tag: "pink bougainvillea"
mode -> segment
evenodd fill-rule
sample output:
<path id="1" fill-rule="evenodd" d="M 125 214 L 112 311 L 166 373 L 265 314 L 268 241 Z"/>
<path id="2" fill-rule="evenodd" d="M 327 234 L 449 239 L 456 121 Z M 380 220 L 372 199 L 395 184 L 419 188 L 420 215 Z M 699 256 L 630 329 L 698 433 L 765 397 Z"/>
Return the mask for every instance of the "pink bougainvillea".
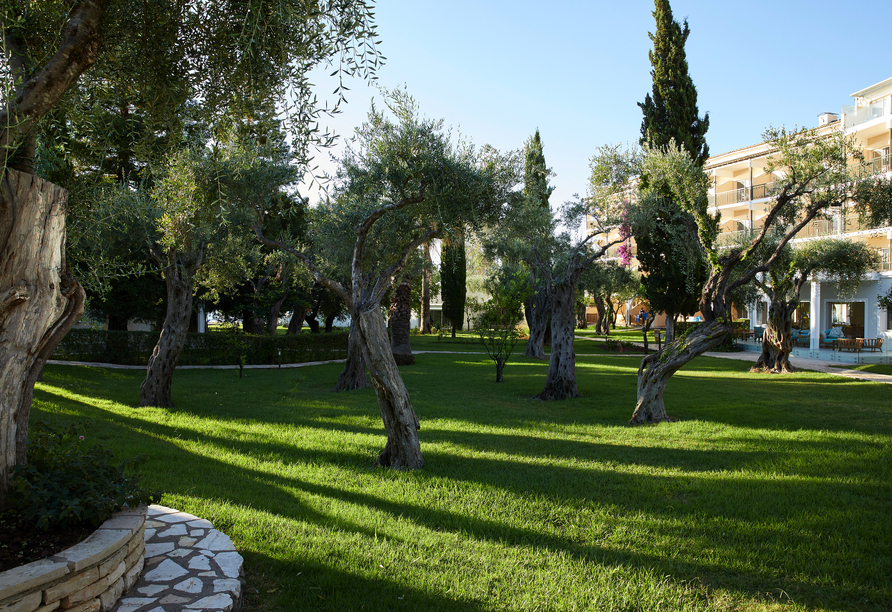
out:
<path id="1" fill-rule="evenodd" d="M 630 201 L 624 200 L 621 218 L 621 222 L 619 230 L 621 238 L 626 241 L 617 248 L 617 252 L 623 265 L 630 265 L 632 257 L 631 245 L 629 239 L 631 235 L 630 212 Z"/>

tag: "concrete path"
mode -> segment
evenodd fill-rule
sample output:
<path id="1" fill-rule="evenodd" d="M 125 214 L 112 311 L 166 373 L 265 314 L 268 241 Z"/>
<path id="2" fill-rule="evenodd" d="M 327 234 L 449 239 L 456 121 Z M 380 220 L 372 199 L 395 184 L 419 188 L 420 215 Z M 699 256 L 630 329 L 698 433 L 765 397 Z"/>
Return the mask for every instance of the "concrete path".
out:
<path id="1" fill-rule="evenodd" d="M 832 366 L 825 361 L 796 357 L 790 357 L 790 364 L 799 369 L 816 371 L 863 381 L 877 382 L 887 384 L 892 384 L 892 376 Z M 761 353 L 754 351 L 739 351 L 737 352 L 708 352 L 703 355 L 719 358 L 755 362 Z M 588 340 L 597 340 L 589 337 L 576 335 L 575 339 Z M 636 343 L 632 343 L 642 347 L 644 343 Z"/>
<path id="2" fill-rule="evenodd" d="M 111 612 L 231 612 L 240 610 L 243 585 L 243 560 L 229 537 L 214 528 L 209 521 L 163 506 L 151 505 L 148 509 L 145 527 L 145 566 L 137 583 L 117 603 Z"/>

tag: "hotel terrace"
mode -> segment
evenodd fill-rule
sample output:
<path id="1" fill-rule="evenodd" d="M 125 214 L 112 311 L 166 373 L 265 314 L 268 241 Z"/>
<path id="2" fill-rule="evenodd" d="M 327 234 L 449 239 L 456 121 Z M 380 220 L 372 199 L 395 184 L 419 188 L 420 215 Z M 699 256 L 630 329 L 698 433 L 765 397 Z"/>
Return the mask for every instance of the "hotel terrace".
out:
<path id="1" fill-rule="evenodd" d="M 892 314 L 878 306 L 878 295 L 885 295 L 892 286 L 892 226 L 872 227 L 862 224 L 855 212 L 845 207 L 829 212 L 829 219 L 813 221 L 795 236 L 792 246 L 816 239 L 833 237 L 863 242 L 878 252 L 882 262 L 878 273 L 871 274 L 854 295 L 839 297 L 834 283 L 812 278 L 805 285 L 800 296 L 802 302 L 794 317 L 794 326 L 811 332 L 799 339 L 794 350 L 794 356 L 849 362 L 892 363 Z M 765 170 L 769 153 L 767 144 L 761 143 L 710 157 L 704 169 L 713 178 L 709 198 L 712 213 L 721 212 L 719 243 L 731 244 L 739 233 L 760 229 L 770 200 L 771 187 L 776 177 Z M 854 104 L 842 107 L 840 113 L 826 112 L 819 115 L 817 129 L 827 131 L 841 127 L 854 136 L 864 154 L 865 164 L 853 163 L 853 173 L 884 173 L 888 176 L 892 167 L 890 135 L 892 131 L 892 78 L 851 94 Z M 845 343 L 835 347 L 821 340 L 821 333 L 833 327 L 843 328 L 849 337 L 885 340 L 880 351 L 847 351 Z M 746 306 L 738 315 L 750 318 L 751 326 L 757 331 L 767 323 L 768 299 Z M 634 317 L 639 307 L 632 307 L 629 314 Z M 756 349 L 756 342 L 748 342 L 749 348 Z"/>

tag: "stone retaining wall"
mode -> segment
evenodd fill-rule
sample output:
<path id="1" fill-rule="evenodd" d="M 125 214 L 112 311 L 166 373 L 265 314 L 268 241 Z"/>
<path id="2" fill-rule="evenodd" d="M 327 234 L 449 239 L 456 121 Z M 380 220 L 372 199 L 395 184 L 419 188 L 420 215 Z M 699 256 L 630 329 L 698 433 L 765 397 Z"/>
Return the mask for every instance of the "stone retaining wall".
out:
<path id="1" fill-rule="evenodd" d="M 54 556 L 0 573 L 0 612 L 50 612 L 54 610 L 66 610 L 70 612 L 105 612 L 111 609 L 121 596 L 136 583 L 144 566 L 145 546 L 144 538 L 146 507 L 142 506 L 133 510 L 126 510 L 115 514 L 84 541 Z"/>

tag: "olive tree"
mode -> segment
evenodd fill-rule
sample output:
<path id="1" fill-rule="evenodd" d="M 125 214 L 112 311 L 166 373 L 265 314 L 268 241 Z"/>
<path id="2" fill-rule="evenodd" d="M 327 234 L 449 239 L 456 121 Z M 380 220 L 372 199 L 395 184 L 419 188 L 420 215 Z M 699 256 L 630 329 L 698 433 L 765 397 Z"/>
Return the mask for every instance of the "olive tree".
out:
<path id="1" fill-rule="evenodd" d="M 453 145 L 442 129 L 442 122 L 420 118 L 416 104 L 405 92 L 395 91 L 385 97 L 392 118 L 373 105 L 366 121 L 356 132 L 341 160 L 333 197 L 313 210 L 316 251 L 310 252 L 264 233 L 264 217 L 271 212 L 256 204 L 252 207 L 258 214 L 254 227 L 260 242 L 288 251 L 304 263 L 319 282 L 337 292 L 344 301 L 355 324 L 356 336 L 374 387 L 388 440 L 375 465 L 414 470 L 424 465 L 418 433 L 420 425 L 391 351 L 380 302 L 423 243 L 464 225 L 476 223 L 500 197 L 487 168 L 479 168 L 473 148 Z M 350 278 L 344 284 L 331 274 L 327 261 L 342 257 L 345 248 L 349 254 Z"/>
<path id="2" fill-rule="evenodd" d="M 694 216 L 695 226 L 682 226 L 678 229 L 689 240 L 698 244 L 709 266 L 709 273 L 701 291 L 699 305 L 704 321 L 688 333 L 666 344 L 662 350 L 643 359 L 638 371 L 637 402 L 630 423 L 639 424 L 671 420 L 667 414 L 663 397 L 666 385 L 676 371 L 695 357 L 718 346 L 732 331 L 731 312 L 732 294 L 755 278 L 757 274 L 768 272 L 781 256 L 790 240 L 812 220 L 830 210 L 858 198 L 858 181 L 853 178 L 849 167 L 850 161 L 863 161 L 863 155 L 851 139 L 838 130 L 824 133 L 802 129 L 793 131 L 769 128 L 762 137 L 771 150 L 767 171 L 778 175 L 761 227 L 744 244 L 722 248 L 717 243 L 719 216 L 709 213 L 707 196 L 709 178 L 691 157 L 672 143 L 666 148 L 646 148 L 643 169 L 649 178 L 650 191 L 640 194 L 641 199 L 664 197 L 667 192 L 685 211 Z M 756 253 L 767 240 L 774 240 L 774 246 L 760 258 Z"/>
<path id="3" fill-rule="evenodd" d="M 310 3 L 288 0 L 273 4 L 252 0 L 236 3 L 186 1 L 137 3 L 126 0 L 83 0 L 35 2 L 0 0 L 0 97 L 0 333 L 0 506 L 4 504 L 11 466 L 26 461 L 27 429 L 34 380 L 57 344 L 79 317 L 83 307 L 83 289 L 70 271 L 65 254 L 67 190 L 38 176 L 36 164 L 37 134 L 76 87 L 88 87 L 96 99 L 115 97 L 124 115 L 139 107 L 150 117 L 153 133 L 179 134 L 187 101 L 194 112 L 210 122 L 220 121 L 233 106 L 245 111 L 260 101 L 278 104 L 296 149 L 304 156 L 307 144 L 327 140 L 317 126 L 320 109 L 307 76 L 314 66 L 335 60 L 338 74 L 352 73 L 370 78 L 380 63 L 371 8 L 364 0 Z"/>
<path id="4" fill-rule="evenodd" d="M 751 370 L 778 373 L 787 373 L 795 370 L 788 360 L 792 350 L 792 316 L 800 302 L 799 295 L 802 287 L 809 278 L 814 282 L 836 282 L 840 296 L 852 294 L 858 287 L 867 273 L 876 270 L 879 259 L 875 251 L 864 243 L 835 239 L 824 239 L 810 242 L 796 248 L 788 247 L 781 252 L 767 272 L 753 279 L 753 284 L 769 298 L 768 322 L 762 339 L 762 352 Z"/>

